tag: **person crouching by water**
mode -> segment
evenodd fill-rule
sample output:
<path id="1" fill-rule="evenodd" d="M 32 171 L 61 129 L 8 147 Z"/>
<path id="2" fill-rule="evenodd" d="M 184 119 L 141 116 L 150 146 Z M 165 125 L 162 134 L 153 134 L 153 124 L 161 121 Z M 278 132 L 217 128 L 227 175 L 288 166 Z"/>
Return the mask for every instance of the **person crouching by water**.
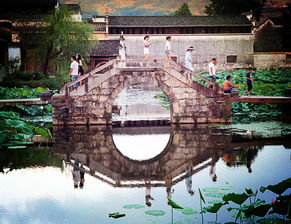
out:
<path id="1" fill-rule="evenodd" d="M 185 67 L 190 70 L 193 71 L 194 71 L 192 63 L 192 53 L 194 48 L 192 47 L 194 46 L 190 46 L 187 50 L 185 54 Z M 186 73 L 187 79 L 191 79 L 191 72 L 187 71 Z"/>
<path id="2" fill-rule="evenodd" d="M 151 40 L 150 42 L 150 38 L 148 35 L 144 37 L 144 56 L 146 61 L 146 65 L 148 66 L 148 62 L 150 59 L 150 47 L 152 44 Z"/>
<path id="3" fill-rule="evenodd" d="M 232 77 L 229 75 L 226 77 L 226 79 L 222 85 L 222 90 L 223 88 L 224 93 L 231 93 L 234 88 L 239 88 L 239 87 L 238 85 L 234 85 L 230 82 Z"/>
<path id="4" fill-rule="evenodd" d="M 145 204 L 150 207 L 152 205 L 150 201 L 150 200 L 154 200 L 155 199 L 151 197 L 151 186 L 149 181 L 145 181 L 146 188 L 145 191 Z"/>
<path id="5" fill-rule="evenodd" d="M 252 70 L 250 69 L 248 69 L 248 71 L 246 75 L 247 83 L 247 91 L 246 92 L 249 96 L 251 93 L 252 88 L 253 90 L 253 83 L 252 85 L 253 80 L 251 76 L 251 74 Z"/>
<path id="6" fill-rule="evenodd" d="M 208 66 L 209 70 L 209 74 L 211 79 L 211 82 L 213 82 L 209 84 L 208 87 L 209 88 L 213 88 L 213 84 L 212 83 L 215 83 L 216 81 L 216 66 L 217 62 L 216 58 L 213 58 L 209 64 Z"/>

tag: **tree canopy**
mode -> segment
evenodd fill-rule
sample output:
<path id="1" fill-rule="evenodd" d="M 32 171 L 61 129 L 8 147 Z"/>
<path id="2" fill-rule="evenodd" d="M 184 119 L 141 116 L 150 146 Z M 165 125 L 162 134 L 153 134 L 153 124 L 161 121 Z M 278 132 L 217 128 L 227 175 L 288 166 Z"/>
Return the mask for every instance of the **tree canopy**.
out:
<path id="1" fill-rule="evenodd" d="M 192 14 L 187 3 L 183 3 L 181 7 L 172 14 L 174 16 L 192 16 Z"/>
<path id="2" fill-rule="evenodd" d="M 248 12 L 252 12 L 255 18 L 258 20 L 261 14 L 262 5 L 262 1 L 254 0 L 210 0 L 210 4 L 206 5 L 205 13 L 209 15 L 239 15 L 242 13 Z"/>
<path id="3" fill-rule="evenodd" d="M 53 10 L 51 14 L 44 19 L 44 23 L 46 28 L 43 35 L 42 43 L 40 44 L 38 54 L 42 64 L 42 69 L 44 73 L 49 73 L 49 65 L 57 66 L 59 69 L 65 71 L 61 68 L 67 67 L 70 60 L 70 56 L 75 55 L 77 53 L 86 54 L 91 47 L 92 47 L 92 43 L 89 38 L 92 32 L 92 29 L 90 25 L 82 22 L 74 22 L 72 16 L 72 12 L 68 10 L 65 5 L 61 5 L 60 7 Z"/>

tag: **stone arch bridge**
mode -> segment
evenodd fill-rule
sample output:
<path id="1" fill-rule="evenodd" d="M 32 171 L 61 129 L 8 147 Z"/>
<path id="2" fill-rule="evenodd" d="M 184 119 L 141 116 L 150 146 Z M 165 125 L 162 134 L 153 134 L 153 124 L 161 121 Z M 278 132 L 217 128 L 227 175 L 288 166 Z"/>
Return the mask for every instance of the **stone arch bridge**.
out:
<path id="1" fill-rule="evenodd" d="M 59 95 L 54 95 L 51 101 L 53 108 L 53 123 L 57 125 L 70 124 L 68 125 L 83 124 L 112 124 L 112 105 L 114 100 L 123 89 L 132 85 L 139 83 L 156 86 L 163 90 L 169 100 L 171 107 L 171 123 L 192 123 L 231 122 L 231 105 L 228 99 L 230 97 L 224 95 L 219 87 L 216 83 L 212 89 L 206 87 L 211 81 L 203 77 L 188 70 L 179 64 L 173 61 L 161 60 L 156 59 L 149 62 L 141 60 L 127 59 L 129 60 L 113 60 L 85 75 L 76 81 L 70 83 L 62 88 Z M 193 75 L 196 81 L 188 79 L 185 73 Z M 77 83 L 83 83 L 77 89 L 72 86 Z"/>

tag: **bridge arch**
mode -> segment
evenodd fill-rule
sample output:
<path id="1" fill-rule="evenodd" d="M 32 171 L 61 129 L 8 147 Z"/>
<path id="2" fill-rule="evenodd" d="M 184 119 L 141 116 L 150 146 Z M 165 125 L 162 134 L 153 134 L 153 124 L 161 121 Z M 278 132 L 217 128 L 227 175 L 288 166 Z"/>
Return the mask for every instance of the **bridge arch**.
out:
<path id="1" fill-rule="evenodd" d="M 164 91 L 168 98 L 171 106 L 171 123 L 192 123 L 223 122 L 230 121 L 231 107 L 226 96 L 206 87 L 195 81 L 187 79 L 182 68 L 169 67 L 161 66 L 160 64 L 148 67 L 146 66 L 132 67 L 130 63 L 116 63 L 111 62 L 98 74 L 88 74 L 82 78 L 83 85 L 74 90 L 73 86 L 74 82 L 62 89 L 60 95 L 53 97 L 52 102 L 54 110 L 53 115 L 53 124 L 111 124 L 112 110 L 112 102 L 123 89 L 137 82 L 143 82 L 148 84 L 157 86 Z M 175 66 L 181 66 L 176 63 Z"/>

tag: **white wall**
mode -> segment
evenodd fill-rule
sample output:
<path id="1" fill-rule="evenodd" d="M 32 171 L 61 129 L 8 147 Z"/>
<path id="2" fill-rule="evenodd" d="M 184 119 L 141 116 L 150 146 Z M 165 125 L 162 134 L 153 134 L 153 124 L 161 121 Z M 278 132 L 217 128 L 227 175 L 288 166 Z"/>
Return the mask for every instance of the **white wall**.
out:
<path id="1" fill-rule="evenodd" d="M 207 63 L 214 57 L 218 59 L 218 63 L 225 64 L 226 62 L 226 55 L 237 55 L 238 63 L 243 64 L 252 64 L 253 62 L 252 53 L 253 55 L 253 34 L 225 34 L 209 35 L 206 34 L 202 35 L 172 35 L 172 41 L 171 43 L 174 50 L 174 55 L 177 55 L 179 61 L 183 61 L 186 49 L 190 46 L 194 46 L 193 57 L 193 64 L 202 64 Z M 143 57 L 143 39 L 144 35 L 126 35 L 125 33 L 124 38 L 125 38 L 126 50 L 127 55 L 131 57 Z M 156 56 L 159 57 L 164 56 L 165 39 L 167 35 L 152 35 L 151 38 L 153 44 L 150 49 L 151 54 L 154 58 Z M 118 39 L 120 35 L 109 35 L 109 39 Z"/>

